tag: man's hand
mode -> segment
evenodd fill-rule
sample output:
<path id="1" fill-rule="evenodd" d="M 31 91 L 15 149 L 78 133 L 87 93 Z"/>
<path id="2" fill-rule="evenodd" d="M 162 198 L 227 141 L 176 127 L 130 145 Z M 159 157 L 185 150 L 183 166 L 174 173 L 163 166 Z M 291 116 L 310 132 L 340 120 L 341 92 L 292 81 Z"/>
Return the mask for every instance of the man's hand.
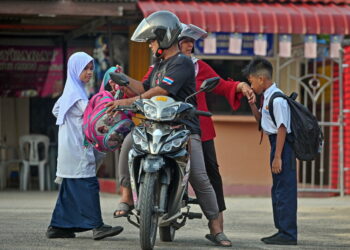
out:
<path id="1" fill-rule="evenodd" d="M 133 98 L 127 98 L 129 99 L 125 99 L 117 100 L 113 101 L 106 104 L 105 107 L 107 107 L 106 113 L 109 115 L 114 116 L 116 115 L 116 112 L 113 110 L 119 106 L 123 106 L 130 105 L 134 102 Z"/>
<path id="2" fill-rule="evenodd" d="M 128 97 L 133 97 L 137 95 L 133 92 L 127 87 L 123 86 L 119 86 L 120 90 Z"/>
<path id="3" fill-rule="evenodd" d="M 254 92 L 248 84 L 244 82 L 240 82 L 238 85 L 238 88 L 243 95 L 248 99 L 249 104 L 252 104 L 256 102 L 256 97 Z"/>
<path id="4" fill-rule="evenodd" d="M 271 170 L 273 174 L 277 174 L 281 173 L 282 169 L 282 159 L 280 158 L 275 157 L 272 163 L 272 168 Z"/>

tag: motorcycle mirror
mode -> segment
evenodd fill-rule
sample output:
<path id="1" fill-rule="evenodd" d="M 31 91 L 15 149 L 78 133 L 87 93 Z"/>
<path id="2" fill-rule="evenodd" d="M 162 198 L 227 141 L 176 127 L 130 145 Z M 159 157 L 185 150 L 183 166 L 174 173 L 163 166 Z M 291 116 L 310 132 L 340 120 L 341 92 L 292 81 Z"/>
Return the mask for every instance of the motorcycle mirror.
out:
<path id="1" fill-rule="evenodd" d="M 201 92 L 209 92 L 213 90 L 218 84 L 220 80 L 220 77 L 212 77 L 214 78 L 209 78 L 203 81 L 203 82 L 200 87 L 200 89 L 196 92 L 192 94 L 185 98 L 185 102 L 187 102 L 188 99 L 195 95 L 196 95 Z"/>
<path id="2" fill-rule="evenodd" d="M 109 73 L 109 74 L 112 80 L 117 84 L 121 86 L 125 86 L 125 87 L 129 85 L 129 81 L 127 77 L 122 73 L 112 72 Z"/>
<path id="3" fill-rule="evenodd" d="M 203 92 L 203 91 L 205 92 L 209 92 L 213 90 L 218 84 L 220 80 L 220 77 L 212 77 L 214 78 L 209 78 L 203 81 L 203 82 L 200 87 L 200 91 Z"/>

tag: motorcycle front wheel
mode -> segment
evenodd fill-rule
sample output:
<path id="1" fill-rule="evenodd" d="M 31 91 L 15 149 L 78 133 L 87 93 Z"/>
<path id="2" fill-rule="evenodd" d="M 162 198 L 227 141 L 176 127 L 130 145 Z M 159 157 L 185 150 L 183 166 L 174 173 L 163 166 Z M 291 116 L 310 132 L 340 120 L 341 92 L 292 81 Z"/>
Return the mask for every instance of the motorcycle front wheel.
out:
<path id="1" fill-rule="evenodd" d="M 158 205 L 159 193 L 159 187 L 157 179 L 157 173 L 146 173 L 142 186 L 140 195 L 139 199 L 140 203 L 140 242 L 142 250 L 148 250 L 153 249 L 155 242 L 157 233 L 158 221 L 158 215 L 155 209 Z"/>

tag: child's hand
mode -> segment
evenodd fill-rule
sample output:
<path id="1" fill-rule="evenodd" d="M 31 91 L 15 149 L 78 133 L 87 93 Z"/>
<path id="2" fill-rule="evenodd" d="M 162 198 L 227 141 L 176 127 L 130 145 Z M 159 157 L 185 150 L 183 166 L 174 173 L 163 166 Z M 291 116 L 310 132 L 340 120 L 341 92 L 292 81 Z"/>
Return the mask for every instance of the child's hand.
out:
<path id="1" fill-rule="evenodd" d="M 256 100 L 256 96 L 254 92 L 252 91 L 253 92 L 249 92 L 248 97 L 247 95 L 248 102 L 250 105 L 255 104 Z"/>
<path id="2" fill-rule="evenodd" d="M 123 73 L 123 68 L 119 65 L 114 66 L 116 67 L 116 68 L 115 72 L 118 73 Z"/>
<path id="3" fill-rule="evenodd" d="M 256 98 L 255 94 L 251 88 L 247 83 L 243 82 L 239 83 L 241 84 L 241 88 L 240 89 L 242 93 L 248 100 L 249 104 L 254 104 L 256 100 Z"/>
<path id="4" fill-rule="evenodd" d="M 277 174 L 281 173 L 282 169 L 282 160 L 281 158 L 277 158 L 275 157 L 272 163 L 272 167 L 271 170 L 273 174 Z"/>

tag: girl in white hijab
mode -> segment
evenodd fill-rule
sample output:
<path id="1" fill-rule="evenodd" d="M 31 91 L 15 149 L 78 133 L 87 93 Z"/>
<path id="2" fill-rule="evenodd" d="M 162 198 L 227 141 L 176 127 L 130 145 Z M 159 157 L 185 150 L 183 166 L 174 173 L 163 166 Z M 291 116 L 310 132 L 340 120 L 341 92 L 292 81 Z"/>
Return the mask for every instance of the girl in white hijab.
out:
<path id="1" fill-rule="evenodd" d="M 45 235 L 49 238 L 75 238 L 75 232 L 80 232 L 89 230 L 93 230 L 93 239 L 98 240 L 110 236 L 118 235 L 123 229 L 122 227 L 112 227 L 104 224 L 101 215 L 98 181 L 96 175 L 96 167 L 94 153 L 93 149 L 91 145 L 84 147 L 84 139 L 82 125 L 82 119 L 84 111 L 88 103 L 88 98 L 84 86 L 91 78 L 93 74 L 93 58 L 84 52 L 76 52 L 68 60 L 67 78 L 64 90 L 62 95 L 55 104 L 53 109 L 53 113 L 57 118 L 56 124 L 59 125 L 57 170 L 56 175 L 61 182 L 58 199 L 54 210 L 52 216 L 51 222 Z"/>

